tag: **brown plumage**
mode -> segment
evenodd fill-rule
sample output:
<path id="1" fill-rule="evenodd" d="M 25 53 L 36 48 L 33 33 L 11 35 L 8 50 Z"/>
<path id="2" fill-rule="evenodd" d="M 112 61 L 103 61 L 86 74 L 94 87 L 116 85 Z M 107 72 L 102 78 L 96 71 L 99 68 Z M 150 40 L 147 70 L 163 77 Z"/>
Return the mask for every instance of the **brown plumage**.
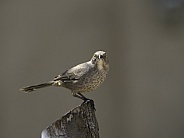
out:
<path id="1" fill-rule="evenodd" d="M 73 96 L 77 97 L 84 100 L 88 99 L 81 94 L 83 92 L 87 92 L 95 90 L 101 84 L 102 84 L 106 77 L 106 75 L 109 69 L 109 62 L 107 56 L 107 54 L 103 51 L 96 51 L 90 61 L 77 65 L 66 71 L 60 75 L 56 76 L 53 80 L 48 82 L 36 85 L 24 87 L 19 90 L 26 92 L 31 92 L 37 89 L 46 87 L 51 86 L 59 86 L 64 87 L 71 90 Z"/>

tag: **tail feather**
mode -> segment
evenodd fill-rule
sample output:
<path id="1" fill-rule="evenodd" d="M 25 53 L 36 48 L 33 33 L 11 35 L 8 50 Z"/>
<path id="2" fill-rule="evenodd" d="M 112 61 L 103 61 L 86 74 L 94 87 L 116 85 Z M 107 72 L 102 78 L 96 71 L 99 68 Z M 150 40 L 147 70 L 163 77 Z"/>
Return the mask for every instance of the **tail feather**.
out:
<path id="1" fill-rule="evenodd" d="M 49 82 L 40 84 L 31 86 L 24 87 L 19 90 L 26 92 L 31 92 L 37 89 L 44 88 L 45 87 L 52 86 L 54 82 L 52 81 Z"/>

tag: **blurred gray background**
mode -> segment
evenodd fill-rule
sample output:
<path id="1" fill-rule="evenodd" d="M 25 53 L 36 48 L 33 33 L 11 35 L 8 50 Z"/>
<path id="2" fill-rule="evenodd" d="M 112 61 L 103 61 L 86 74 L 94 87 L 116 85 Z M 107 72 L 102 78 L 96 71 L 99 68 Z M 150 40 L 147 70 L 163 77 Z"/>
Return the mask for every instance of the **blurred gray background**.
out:
<path id="1" fill-rule="evenodd" d="M 114 0 L 90 1 L 72 0 L 68 1 L 54 0 L 25 1 L 21 0 L 0 0 L 0 67 L 1 78 L 0 97 L 0 138 L 9 138 L 13 137 L 20 138 L 39 138 L 41 131 L 68 111 L 83 102 L 73 97 L 68 89 L 60 88 L 53 88 L 42 89 L 37 92 L 29 94 L 22 93 L 18 91 L 20 87 L 51 80 L 57 75 L 63 72 L 67 69 L 79 63 L 84 62 L 90 59 L 95 51 L 100 50 L 106 51 L 110 60 L 110 71 L 104 84 L 94 92 L 85 94 L 85 96 L 94 99 L 97 109 L 96 113 L 100 129 L 100 134 L 102 138 L 184 138 L 184 132 L 184 53 L 184 9 L 183 0 L 144 0 L 140 1 L 134 0 Z"/>

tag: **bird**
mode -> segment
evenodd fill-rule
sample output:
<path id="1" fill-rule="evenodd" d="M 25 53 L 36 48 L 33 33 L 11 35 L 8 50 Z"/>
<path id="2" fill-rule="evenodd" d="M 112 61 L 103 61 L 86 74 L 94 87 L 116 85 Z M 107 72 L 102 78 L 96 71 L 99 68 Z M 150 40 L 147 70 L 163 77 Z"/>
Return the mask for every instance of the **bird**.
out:
<path id="1" fill-rule="evenodd" d="M 51 86 L 63 87 L 69 89 L 74 97 L 76 97 L 85 101 L 89 99 L 87 98 L 83 95 L 81 93 L 93 91 L 97 88 L 103 83 L 106 78 L 107 73 L 109 70 L 109 60 L 107 56 L 107 53 L 103 51 L 99 51 L 95 52 L 90 60 L 86 62 L 79 64 L 67 70 L 61 74 L 56 76 L 53 80 L 43 83 L 35 85 L 23 87 L 18 90 L 28 93 L 32 92 L 38 89 L 46 87 Z"/>

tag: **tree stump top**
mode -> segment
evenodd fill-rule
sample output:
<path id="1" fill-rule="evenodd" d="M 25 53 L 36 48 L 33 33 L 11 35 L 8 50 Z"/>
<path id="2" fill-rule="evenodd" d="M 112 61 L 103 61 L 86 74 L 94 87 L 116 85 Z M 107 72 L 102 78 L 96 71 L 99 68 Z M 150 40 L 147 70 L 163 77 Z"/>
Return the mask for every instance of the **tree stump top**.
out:
<path id="1" fill-rule="evenodd" d="M 68 112 L 63 116 L 59 119 L 43 130 L 41 134 L 42 138 L 99 138 L 99 129 L 97 120 L 95 115 L 95 111 L 94 104 L 93 100 L 87 100 L 80 105 Z"/>

